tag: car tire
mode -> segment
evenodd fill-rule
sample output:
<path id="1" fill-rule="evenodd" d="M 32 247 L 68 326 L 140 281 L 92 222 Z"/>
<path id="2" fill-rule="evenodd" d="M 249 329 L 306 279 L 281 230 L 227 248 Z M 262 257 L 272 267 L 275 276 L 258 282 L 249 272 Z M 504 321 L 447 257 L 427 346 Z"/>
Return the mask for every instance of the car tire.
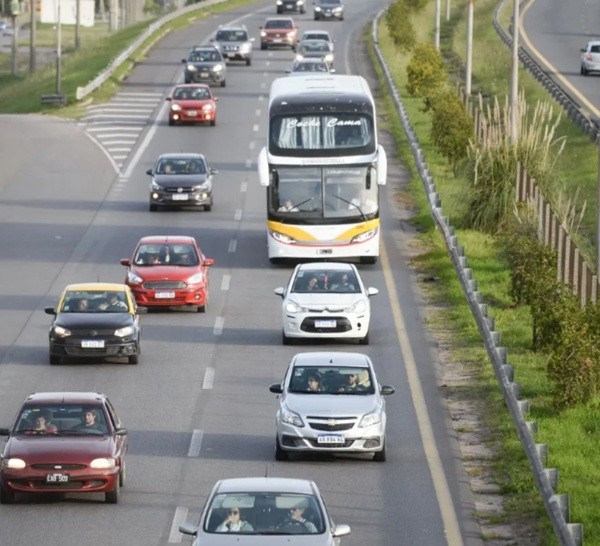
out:
<path id="1" fill-rule="evenodd" d="M 582 67 L 581 71 L 582 75 L 587 76 L 589 72 L 585 67 Z"/>
<path id="2" fill-rule="evenodd" d="M 369 345 L 370 342 L 369 337 L 369 333 L 366 333 L 368 334 L 361 338 L 360 337 L 358 341 L 360 345 Z"/>
<path id="3" fill-rule="evenodd" d="M 15 494 L 16 493 L 6 490 L 0 483 L 0 504 L 11 504 L 14 502 Z"/>
<path id="4" fill-rule="evenodd" d="M 318 16 L 316 15 L 314 15 L 314 19 L 315 21 L 319 20 Z"/>
<path id="5" fill-rule="evenodd" d="M 261 50 L 265 50 L 267 49 L 267 45 L 262 43 L 261 44 Z"/>
<path id="6" fill-rule="evenodd" d="M 204 210 L 208 212 L 210 212 L 212 209 L 212 205 L 204 205 Z"/>
<path id="7" fill-rule="evenodd" d="M 150 203 L 149 206 L 149 211 L 152 212 L 156 212 L 158 210 L 158 206 L 156 204 Z"/>
<path id="8" fill-rule="evenodd" d="M 283 450 L 279 442 L 279 441 L 278 437 L 276 437 L 275 458 L 276 461 L 284 461 L 288 460 L 288 455 L 285 450 Z"/>
<path id="9" fill-rule="evenodd" d="M 174 119 L 173 121 L 170 117 L 169 119 L 168 124 L 170 126 L 176 125 L 175 124 Z"/>
<path id="10" fill-rule="evenodd" d="M 128 363 L 132 365 L 137 365 L 139 361 L 139 356 L 137 355 L 132 355 L 128 356 Z"/>
<path id="11" fill-rule="evenodd" d="M 105 493 L 105 503 L 110 504 L 118 504 L 120 493 L 119 483 L 117 482 L 115 485 L 114 489 Z"/>
<path id="12" fill-rule="evenodd" d="M 378 451 L 374 453 L 373 461 L 376 462 L 385 462 L 386 460 L 386 446 L 384 442 L 383 449 L 380 451 Z"/>
<path id="13" fill-rule="evenodd" d="M 247 58 L 246 61 L 246 66 L 251 66 L 252 62 L 251 58 Z"/>
<path id="14" fill-rule="evenodd" d="M 206 313 L 207 304 L 205 303 L 204 305 L 198 306 L 197 307 L 197 312 L 200 313 Z"/>
<path id="15" fill-rule="evenodd" d="M 210 126 L 214 127 L 216 124 L 216 119 L 210 121 Z"/>
<path id="16" fill-rule="evenodd" d="M 185 78 L 184 82 L 187 84 L 192 83 L 190 78 Z"/>
<path id="17" fill-rule="evenodd" d="M 223 80 L 220 84 L 221 87 L 226 87 L 226 80 Z"/>
<path id="18" fill-rule="evenodd" d="M 49 361 L 50 365 L 59 365 L 62 363 L 62 359 L 60 356 L 56 355 L 49 355 Z"/>
<path id="19" fill-rule="evenodd" d="M 122 459 L 121 462 L 121 466 L 119 476 L 119 487 L 124 487 L 126 480 L 126 463 L 124 459 Z"/>
<path id="20" fill-rule="evenodd" d="M 282 331 L 282 344 L 285 345 L 289 346 L 294 344 L 294 340 L 293 338 L 286 335 L 284 331 Z"/>

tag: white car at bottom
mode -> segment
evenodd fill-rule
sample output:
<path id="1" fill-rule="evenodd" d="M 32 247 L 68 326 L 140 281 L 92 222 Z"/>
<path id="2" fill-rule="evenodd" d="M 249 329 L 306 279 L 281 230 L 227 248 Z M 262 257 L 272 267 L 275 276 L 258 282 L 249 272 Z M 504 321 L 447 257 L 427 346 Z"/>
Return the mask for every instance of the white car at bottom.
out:
<path id="1" fill-rule="evenodd" d="M 294 339 L 309 338 L 315 339 L 340 338 L 357 340 L 361 344 L 368 345 L 371 313 L 370 304 L 370 297 L 379 293 L 378 289 L 365 286 L 354 264 L 330 262 L 300 263 L 295 268 L 286 287 L 277 287 L 274 292 L 283 298 L 282 309 L 283 332 L 282 339 L 284 344 L 291 344 Z"/>
<path id="2" fill-rule="evenodd" d="M 276 460 L 286 460 L 291 453 L 319 452 L 333 454 L 338 453 L 372 453 L 375 461 L 382 462 L 386 460 L 386 406 L 384 396 L 394 393 L 393 386 L 383 386 L 378 383 L 372 362 L 369 357 L 361 353 L 339 352 L 308 352 L 295 355 L 288 368 L 282 383 L 270 385 L 270 391 L 279 395 L 276 413 Z"/>

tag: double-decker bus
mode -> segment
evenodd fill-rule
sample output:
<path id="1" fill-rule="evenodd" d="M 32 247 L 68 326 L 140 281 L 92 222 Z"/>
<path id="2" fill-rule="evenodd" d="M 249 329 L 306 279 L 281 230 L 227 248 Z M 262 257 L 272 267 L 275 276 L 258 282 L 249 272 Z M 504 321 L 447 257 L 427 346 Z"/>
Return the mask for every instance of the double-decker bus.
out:
<path id="1" fill-rule="evenodd" d="M 387 158 L 384 148 L 377 143 L 375 103 L 366 79 L 355 75 L 314 75 L 278 78 L 272 83 L 269 100 L 268 144 L 259 152 L 258 169 L 260 184 L 267 188 L 267 228 L 268 256 L 272 263 L 291 258 L 359 259 L 362 263 L 375 263 L 379 255 L 380 227 L 379 210 L 380 197 L 379 190 L 387 181 Z"/>

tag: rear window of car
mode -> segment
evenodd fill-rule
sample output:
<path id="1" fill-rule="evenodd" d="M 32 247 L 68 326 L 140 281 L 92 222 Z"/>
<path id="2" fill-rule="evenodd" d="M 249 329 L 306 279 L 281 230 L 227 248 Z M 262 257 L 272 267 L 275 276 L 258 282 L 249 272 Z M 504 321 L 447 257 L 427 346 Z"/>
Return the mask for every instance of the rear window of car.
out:
<path id="1" fill-rule="evenodd" d="M 590 48 L 590 52 L 595 53 L 600 53 L 600 44 L 598 45 L 592 45 Z"/>

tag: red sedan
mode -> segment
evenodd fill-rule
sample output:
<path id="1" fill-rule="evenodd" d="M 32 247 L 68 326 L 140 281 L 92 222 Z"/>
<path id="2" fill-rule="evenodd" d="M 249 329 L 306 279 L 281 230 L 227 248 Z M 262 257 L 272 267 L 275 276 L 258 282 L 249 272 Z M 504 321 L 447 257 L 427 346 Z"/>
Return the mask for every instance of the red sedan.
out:
<path id="1" fill-rule="evenodd" d="M 218 97 L 214 97 L 208 84 L 179 84 L 172 89 L 170 95 L 165 99 L 171 103 L 169 111 L 169 125 L 173 125 L 177 123 L 208 123 L 212 126 L 216 126 L 216 113 Z"/>
<path id="2" fill-rule="evenodd" d="M 209 288 L 208 268 L 214 264 L 214 260 L 204 257 L 194 237 L 184 236 L 150 236 L 140 239 L 131 259 L 122 259 L 120 263 L 128 267 L 126 283 L 132 290 L 137 303 L 145 307 L 195 306 L 198 312 L 206 312 Z"/>
<path id="3" fill-rule="evenodd" d="M 125 478 L 125 457 L 127 450 L 127 433 L 108 398 L 101 393 L 87 392 L 45 392 L 32 394 L 25 399 L 11 429 L 0 428 L 0 435 L 9 437 L 0 458 L 0 503 L 9 504 L 13 502 L 17 493 L 72 493 L 93 492 L 104 493 L 106 503 L 118 503 L 119 492 Z"/>

